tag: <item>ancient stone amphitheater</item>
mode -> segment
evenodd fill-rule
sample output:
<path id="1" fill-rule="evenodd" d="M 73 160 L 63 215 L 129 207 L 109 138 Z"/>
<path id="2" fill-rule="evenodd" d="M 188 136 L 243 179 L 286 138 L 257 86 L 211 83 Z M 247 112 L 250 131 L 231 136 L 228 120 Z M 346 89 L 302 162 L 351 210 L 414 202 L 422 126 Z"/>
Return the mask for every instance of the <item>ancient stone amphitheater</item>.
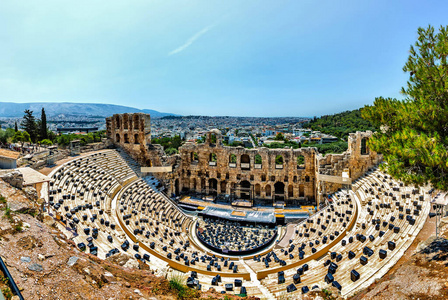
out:
<path id="1" fill-rule="evenodd" d="M 381 159 L 376 153 L 366 153 L 362 140 L 371 133 L 351 134 L 348 152 L 338 155 L 320 156 L 312 147 L 298 150 L 283 149 L 270 153 L 265 149 L 259 150 L 264 162 L 262 168 L 255 167 L 256 150 L 234 149 L 220 145 L 218 132 L 211 132 L 203 145 L 186 144 L 180 150 L 180 155 L 174 158 L 160 157 L 156 146 L 147 145 L 135 147 L 121 137 L 125 131 L 122 121 L 118 129 L 114 120 L 123 120 L 123 115 L 117 115 L 108 120 L 108 133 L 116 147 L 77 157 L 55 169 L 50 175 L 54 181 L 50 183 L 47 200 L 48 213 L 64 224 L 66 234 L 75 241 L 79 249 L 104 258 L 124 252 L 147 264 L 152 270 L 177 271 L 185 273 L 188 287 L 205 291 L 212 287 L 223 293 L 247 295 L 270 299 L 296 298 L 311 291 L 333 286 L 344 296 L 352 295 L 384 275 L 402 256 L 423 226 L 430 209 L 428 190 L 407 186 L 377 169 Z M 282 211 L 286 211 L 289 199 L 312 202 L 317 206 L 308 217 L 299 221 L 269 224 L 260 224 L 231 220 L 217 216 L 213 219 L 205 219 L 201 215 L 202 206 L 195 211 L 185 211 L 169 195 L 188 190 L 204 190 L 199 183 L 205 181 L 205 190 L 211 194 L 218 193 L 208 185 L 209 179 L 219 180 L 220 193 L 229 192 L 230 186 L 247 180 L 251 186 L 260 185 L 260 193 L 250 192 L 248 198 L 258 197 L 286 203 Z M 171 166 L 173 171 L 163 174 L 150 175 L 140 172 L 144 166 Z M 275 186 L 278 181 L 292 187 L 291 191 L 267 193 L 267 185 Z M 130 123 L 141 118 L 131 115 L 125 117 L 129 123 L 126 127 L 136 131 L 148 127 L 142 120 L 138 125 Z M 265 162 L 280 154 L 284 157 L 282 168 Z M 234 152 L 239 156 L 235 166 L 229 166 L 228 156 Z M 305 155 L 305 166 L 297 167 L 295 157 Z M 217 153 L 217 164 L 209 164 L 210 153 Z M 341 179 L 343 171 L 350 174 L 350 184 Z M 250 157 L 241 171 L 241 158 L 246 154 Z M 211 145 L 211 134 L 218 134 L 218 140 Z M 199 152 L 198 162 L 193 161 L 192 152 Z M 143 139 L 145 134 L 139 132 L 131 135 Z M 242 198 L 244 190 L 240 189 L 237 196 Z M 279 220 L 281 214 L 272 208 Z M 198 186 L 191 183 L 197 177 Z M 253 207 L 241 211 L 258 209 Z"/>

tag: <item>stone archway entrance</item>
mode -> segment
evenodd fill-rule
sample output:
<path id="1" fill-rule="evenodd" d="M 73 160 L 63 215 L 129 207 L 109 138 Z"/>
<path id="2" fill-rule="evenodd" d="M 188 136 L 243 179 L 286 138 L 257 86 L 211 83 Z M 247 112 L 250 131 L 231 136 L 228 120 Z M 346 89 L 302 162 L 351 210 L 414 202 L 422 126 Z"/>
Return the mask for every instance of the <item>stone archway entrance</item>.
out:
<path id="1" fill-rule="evenodd" d="M 276 182 L 274 185 L 274 200 L 285 200 L 285 184 L 282 182 Z"/>
<path id="2" fill-rule="evenodd" d="M 175 195 L 178 196 L 179 194 L 179 181 L 177 178 L 175 181 L 175 190 L 174 188 L 175 192 Z"/>
<path id="3" fill-rule="evenodd" d="M 209 181 L 208 194 L 211 195 L 216 196 L 217 194 L 217 186 L 218 184 L 216 179 L 214 178 L 213 178 L 209 179 Z"/>
<path id="4" fill-rule="evenodd" d="M 250 194 L 251 186 L 250 181 L 244 180 L 240 182 L 240 198 L 242 199 L 249 200 L 251 197 L 251 192 Z"/>

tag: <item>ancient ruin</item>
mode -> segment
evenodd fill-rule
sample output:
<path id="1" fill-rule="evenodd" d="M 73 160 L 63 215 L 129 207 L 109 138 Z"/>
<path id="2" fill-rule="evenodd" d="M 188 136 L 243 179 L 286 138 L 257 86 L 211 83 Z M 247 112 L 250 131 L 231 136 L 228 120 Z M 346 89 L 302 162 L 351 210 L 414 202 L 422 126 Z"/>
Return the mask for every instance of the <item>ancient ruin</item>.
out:
<path id="1" fill-rule="evenodd" d="M 342 178 L 344 171 L 351 180 L 355 180 L 367 170 L 381 161 L 381 156 L 367 148 L 367 141 L 373 132 L 359 132 L 350 134 L 348 142 L 348 150 L 341 154 L 329 154 L 324 156 L 318 153 L 317 148 L 309 147 L 297 149 L 271 149 L 263 147 L 254 149 L 227 146 L 223 145 L 221 132 L 217 129 L 212 130 L 207 134 L 205 142 L 201 144 L 188 142 L 179 148 L 179 155 L 167 157 L 160 146 L 151 144 L 150 115 L 139 113 L 135 114 L 118 114 L 106 119 L 107 135 L 115 145 L 121 147 L 136 160 L 146 166 L 173 166 L 173 173 L 155 174 L 158 179 L 165 183 L 168 193 L 177 195 L 191 192 L 214 196 L 221 195 L 229 195 L 235 199 L 252 200 L 261 199 L 273 202 L 284 201 L 286 205 L 293 200 L 299 203 L 318 205 L 325 197 L 341 188 L 344 182 L 328 182 L 318 174 Z"/>

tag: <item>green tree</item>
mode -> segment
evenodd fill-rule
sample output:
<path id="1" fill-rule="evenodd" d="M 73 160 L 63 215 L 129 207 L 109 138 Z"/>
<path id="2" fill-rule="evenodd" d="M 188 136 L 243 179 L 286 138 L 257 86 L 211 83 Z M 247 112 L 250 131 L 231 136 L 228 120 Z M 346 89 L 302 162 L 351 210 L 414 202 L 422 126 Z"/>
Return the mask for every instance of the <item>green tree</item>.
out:
<path id="1" fill-rule="evenodd" d="M 274 139 L 275 140 L 280 141 L 284 141 L 284 135 L 281 133 L 277 133 L 277 134 Z"/>
<path id="2" fill-rule="evenodd" d="M 165 149 L 165 153 L 168 155 L 173 155 L 178 153 L 178 150 L 174 148 L 170 147 L 172 148 L 169 148 Z"/>
<path id="3" fill-rule="evenodd" d="M 25 142 L 31 142 L 30 136 L 28 132 L 24 131 L 16 131 L 12 139 L 13 142 L 15 143 L 20 142 L 21 144 L 22 149 Z"/>
<path id="4" fill-rule="evenodd" d="M 46 146 L 52 146 L 53 144 L 51 140 L 47 139 L 44 139 L 40 141 L 40 144 Z"/>
<path id="5" fill-rule="evenodd" d="M 11 137 L 12 138 L 14 135 L 14 129 L 10 128 L 8 128 L 4 130 L 0 130 L 0 143 L 5 144 L 7 144 Z"/>
<path id="6" fill-rule="evenodd" d="M 14 129 L 16 133 L 18 130 L 18 126 L 17 121 L 15 121 L 15 124 Z"/>
<path id="7" fill-rule="evenodd" d="M 47 135 L 48 139 L 52 141 L 54 144 L 57 140 L 57 136 L 53 131 L 49 130 L 47 130 Z"/>
<path id="8" fill-rule="evenodd" d="M 32 142 L 37 142 L 37 140 L 38 134 L 36 121 L 34 116 L 33 115 L 33 111 L 27 109 L 27 110 L 24 111 L 25 114 L 21 123 L 21 127 L 28 133 L 30 137 Z"/>
<path id="9" fill-rule="evenodd" d="M 376 98 L 373 106 L 366 106 L 362 111 L 362 116 L 377 126 L 381 126 L 381 130 L 373 135 L 367 144 L 370 148 L 383 154 L 384 160 L 388 163 L 384 167 L 392 176 L 405 182 L 420 185 L 430 183 L 436 188 L 443 190 L 448 190 L 448 69 L 447 61 L 448 49 L 448 26 L 441 26 L 437 33 L 432 26 L 418 29 L 418 38 L 414 46 L 410 46 L 410 54 L 403 70 L 410 75 L 406 87 L 401 88 L 405 99 L 401 100 L 380 97 Z"/>
<path id="10" fill-rule="evenodd" d="M 39 139 L 41 140 L 48 139 L 48 135 L 47 130 L 48 130 L 47 126 L 46 115 L 44 108 L 42 108 L 41 117 L 40 126 L 40 130 Z"/>

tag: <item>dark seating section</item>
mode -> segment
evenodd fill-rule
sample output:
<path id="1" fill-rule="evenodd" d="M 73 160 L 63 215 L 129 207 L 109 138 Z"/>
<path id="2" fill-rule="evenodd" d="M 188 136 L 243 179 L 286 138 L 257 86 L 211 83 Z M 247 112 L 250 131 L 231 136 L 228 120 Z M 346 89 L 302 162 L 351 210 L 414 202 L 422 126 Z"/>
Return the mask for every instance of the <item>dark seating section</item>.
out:
<path id="1" fill-rule="evenodd" d="M 244 226 L 239 223 L 226 220 L 205 218 L 206 219 L 200 219 L 196 225 L 196 230 L 199 240 L 208 248 L 219 253 L 236 254 L 240 254 L 240 255 L 253 253 L 271 244 L 276 237 L 277 233 L 276 228 L 272 229 L 261 225 L 248 225 Z"/>

